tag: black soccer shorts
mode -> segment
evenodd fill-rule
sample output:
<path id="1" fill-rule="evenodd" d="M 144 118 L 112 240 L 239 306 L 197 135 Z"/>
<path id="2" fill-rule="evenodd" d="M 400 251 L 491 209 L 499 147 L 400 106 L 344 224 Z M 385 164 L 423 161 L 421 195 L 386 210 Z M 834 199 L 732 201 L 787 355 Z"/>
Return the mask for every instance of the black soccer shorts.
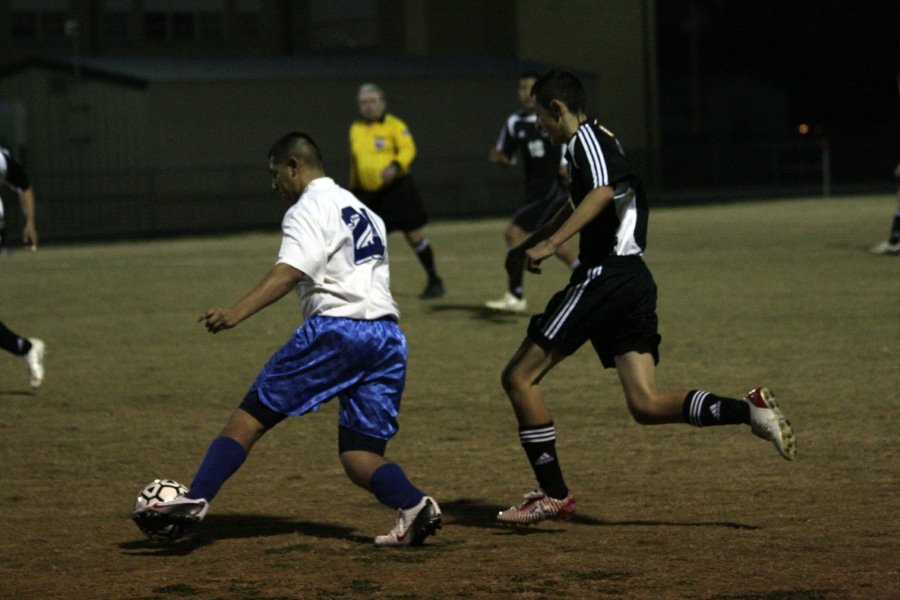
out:
<path id="1" fill-rule="evenodd" d="M 543 313 L 533 316 L 528 327 L 528 338 L 546 350 L 555 350 L 565 355 L 571 355 L 589 339 L 605 368 L 615 368 L 615 356 L 631 351 L 651 353 L 657 364 L 659 359 L 658 349 L 660 341 L 656 311 L 657 288 L 650 272 L 639 256 L 609 257 L 599 266 L 581 267 L 574 272 L 568 285 L 550 299 Z"/>

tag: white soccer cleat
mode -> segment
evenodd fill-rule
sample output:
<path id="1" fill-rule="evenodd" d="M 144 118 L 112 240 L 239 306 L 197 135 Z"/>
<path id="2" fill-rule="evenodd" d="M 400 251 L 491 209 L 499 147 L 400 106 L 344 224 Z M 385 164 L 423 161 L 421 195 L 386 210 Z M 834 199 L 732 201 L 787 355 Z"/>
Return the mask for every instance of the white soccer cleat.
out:
<path id="1" fill-rule="evenodd" d="M 869 249 L 871 253 L 879 255 L 885 255 L 900 254 L 900 242 L 893 244 L 889 241 L 885 240 Z"/>
<path id="2" fill-rule="evenodd" d="M 525 298 L 519 298 L 507 290 L 502 298 L 486 302 L 485 305 L 489 309 L 501 312 L 506 312 L 518 314 L 523 313 L 527 310 L 527 302 Z"/>
<path id="3" fill-rule="evenodd" d="M 209 507 L 208 501 L 204 499 L 194 499 L 181 495 L 172 500 L 163 502 L 153 502 L 144 507 L 134 511 L 135 519 L 139 517 L 149 519 L 172 522 L 200 523 L 206 515 Z"/>
<path id="4" fill-rule="evenodd" d="M 428 496 L 424 496 L 421 501 L 412 508 L 398 510 L 395 527 L 386 535 L 375 537 L 375 544 L 379 546 L 416 546 L 421 545 L 427 536 L 436 534 L 436 530 L 442 528 L 442 514 L 438 505 L 434 499 Z"/>
<path id="5" fill-rule="evenodd" d="M 36 389 L 40 387 L 44 378 L 44 365 L 45 345 L 42 340 L 35 338 L 28 338 L 32 346 L 28 353 L 23 357 L 27 366 L 28 370 L 31 388 Z"/>
<path id="6" fill-rule="evenodd" d="M 574 496 L 571 492 L 564 499 L 558 499 L 547 496 L 542 490 L 538 489 L 525 495 L 523 503 L 498 513 L 497 520 L 503 523 L 515 525 L 530 525 L 544 520 L 572 516 L 576 511 Z"/>
<path id="7" fill-rule="evenodd" d="M 750 405 L 750 418 L 752 432 L 759 437 L 772 442 L 783 458 L 793 461 L 796 457 L 796 440 L 794 432 L 790 424 L 783 414 L 774 398 L 774 394 L 766 387 L 758 387 L 747 394 L 743 400 Z"/>

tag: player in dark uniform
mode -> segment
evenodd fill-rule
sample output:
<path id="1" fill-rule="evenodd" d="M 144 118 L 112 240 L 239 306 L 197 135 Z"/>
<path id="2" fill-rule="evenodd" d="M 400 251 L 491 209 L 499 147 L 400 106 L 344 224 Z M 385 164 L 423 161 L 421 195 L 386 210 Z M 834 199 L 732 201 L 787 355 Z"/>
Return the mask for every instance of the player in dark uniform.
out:
<path id="1" fill-rule="evenodd" d="M 566 168 L 562 148 L 551 144 L 545 133 L 538 130 L 531 89 L 538 76 L 536 72 L 525 72 L 520 76 L 518 84 L 518 96 L 522 108 L 508 117 L 495 146 L 489 153 L 488 160 L 492 163 L 507 167 L 521 160 L 525 177 L 525 202 L 514 214 L 504 233 L 507 248 L 513 248 L 522 242 L 528 234 L 535 231 L 554 215 L 568 199 L 568 192 L 564 183 Z M 485 306 L 493 310 L 518 313 L 523 312 L 528 308 L 524 293 L 524 270 L 509 274 L 507 290 L 501 298 L 486 302 Z M 572 247 L 564 246 L 557 251 L 557 256 L 568 266 L 573 269 L 577 267 L 577 254 Z"/>
<path id="2" fill-rule="evenodd" d="M 23 231 L 23 241 L 31 245 L 31 250 L 36 250 L 38 241 L 34 216 L 34 193 L 25 169 L 11 154 L 7 149 L 0 147 L 0 187 L 9 186 L 17 193 L 26 221 Z M 43 341 L 36 338 L 27 338 L 14 333 L 0 321 L 0 348 L 24 359 L 28 370 L 31 388 L 37 389 L 41 384 L 44 377 L 43 359 L 45 350 Z M 0 199 L 0 248 L 5 248 L 5 237 L 6 231 L 2 201 Z"/>
<path id="3" fill-rule="evenodd" d="M 565 144 L 570 173 L 569 189 L 572 201 L 542 228 L 508 254 L 507 267 L 512 273 L 523 266 L 536 273 L 541 263 L 574 234 L 580 233 L 580 264 L 566 287 L 551 298 L 544 312 L 531 318 L 526 338 L 503 371 L 502 382 L 518 420 L 520 440 L 541 488 L 525 496 L 525 502 L 499 513 L 498 521 L 513 524 L 529 524 L 550 518 L 575 514 L 575 498 L 564 482 L 555 447 L 556 433 L 550 413 L 542 398 L 540 381 L 551 369 L 589 340 L 605 368 L 617 368 L 629 410 L 636 421 L 642 424 L 685 423 L 696 426 L 749 424 L 754 434 L 771 442 L 785 459 L 795 459 L 796 448 L 794 432 L 767 388 L 757 387 L 742 400 L 717 396 L 703 390 L 658 392 L 655 375 L 660 337 L 657 332 L 656 285 L 641 256 L 647 244 L 648 207 L 643 188 L 613 133 L 585 114 L 585 92 L 581 83 L 573 74 L 554 71 L 538 79 L 532 91 L 537 105 L 538 124 L 556 144 Z"/>
<path id="4" fill-rule="evenodd" d="M 900 255 L 900 189 L 897 190 L 897 208 L 893 216 L 892 224 L 889 236 L 887 240 L 881 242 L 870 249 L 872 253 L 880 255 Z M 895 177 L 900 178 L 900 163 L 895 167 L 894 174 Z"/>

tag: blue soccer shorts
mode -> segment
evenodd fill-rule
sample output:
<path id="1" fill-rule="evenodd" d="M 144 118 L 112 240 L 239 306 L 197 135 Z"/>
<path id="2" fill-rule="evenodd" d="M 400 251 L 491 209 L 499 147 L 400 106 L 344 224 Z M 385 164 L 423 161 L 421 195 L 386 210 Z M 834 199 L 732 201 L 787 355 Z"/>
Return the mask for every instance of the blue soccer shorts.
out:
<path id="1" fill-rule="evenodd" d="M 405 382 L 407 358 L 407 343 L 402 331 L 394 320 L 384 319 L 371 321 L 319 316 L 314 316 L 305 322 L 283 346 L 270 358 L 249 389 L 248 394 L 256 393 L 263 404 L 279 414 L 296 417 L 316 410 L 335 396 L 339 398 L 339 426 L 385 441 L 398 431 L 397 418 Z"/>

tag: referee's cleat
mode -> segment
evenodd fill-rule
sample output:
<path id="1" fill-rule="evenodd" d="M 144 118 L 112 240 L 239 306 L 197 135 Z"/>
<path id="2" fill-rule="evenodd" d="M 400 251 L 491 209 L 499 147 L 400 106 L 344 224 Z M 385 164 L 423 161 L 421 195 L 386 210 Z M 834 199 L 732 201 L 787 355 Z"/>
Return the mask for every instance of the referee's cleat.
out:
<path id="1" fill-rule="evenodd" d="M 519 298 L 507 290 L 502 298 L 486 302 L 485 306 L 489 309 L 500 312 L 504 312 L 518 314 L 524 313 L 527 309 L 527 302 L 525 298 Z"/>
<path id="2" fill-rule="evenodd" d="M 398 510 L 395 527 L 387 534 L 375 537 L 375 544 L 379 546 L 420 546 L 428 535 L 436 535 L 436 531 L 442 527 L 442 512 L 434 499 L 425 495 L 413 508 Z"/>
<path id="3" fill-rule="evenodd" d="M 747 394 L 743 400 L 750 405 L 750 418 L 752 432 L 759 437 L 772 442 L 783 458 L 787 460 L 794 460 L 796 456 L 796 440 L 794 432 L 790 424 L 783 414 L 771 391 L 764 387 L 758 387 Z"/>
<path id="4" fill-rule="evenodd" d="M 30 384 L 31 388 L 36 389 L 40 387 L 44 378 L 44 365 L 45 345 L 42 340 L 35 338 L 30 338 L 31 348 L 27 354 L 23 357 L 28 369 Z"/>
<path id="5" fill-rule="evenodd" d="M 896 255 L 900 254 L 900 242 L 892 243 L 888 240 L 885 240 L 869 249 L 871 253 L 879 255 Z"/>
<path id="6" fill-rule="evenodd" d="M 558 499 L 547 496 L 542 490 L 538 489 L 525 495 L 523 503 L 498 513 L 497 520 L 503 523 L 514 525 L 530 525 L 545 520 L 573 516 L 576 511 L 574 496 L 571 492 L 563 499 Z"/>
<path id="7" fill-rule="evenodd" d="M 436 277 L 429 280 L 425 288 L 418 298 L 422 299 L 432 299 L 444 296 L 445 292 L 443 282 L 440 277 Z"/>

